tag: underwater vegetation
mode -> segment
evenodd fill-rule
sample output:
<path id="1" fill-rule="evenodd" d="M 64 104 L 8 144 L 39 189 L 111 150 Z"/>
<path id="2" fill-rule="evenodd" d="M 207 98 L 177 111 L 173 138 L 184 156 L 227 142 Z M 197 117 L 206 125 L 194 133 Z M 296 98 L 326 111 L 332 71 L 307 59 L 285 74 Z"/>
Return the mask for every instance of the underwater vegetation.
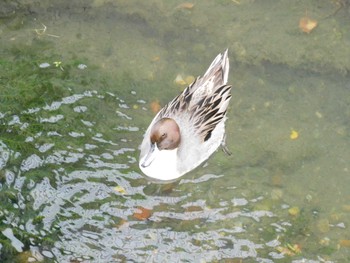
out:
<path id="1" fill-rule="evenodd" d="M 54 219 L 49 228 L 43 222 L 47 219 L 35 209 L 35 197 L 32 191 L 37 184 L 45 181 L 55 187 L 57 183 L 54 177 L 57 170 L 60 166 L 59 162 L 43 160 L 43 154 L 51 154 L 59 159 L 60 152 L 69 164 L 70 157 L 67 148 L 72 152 L 77 148 L 76 153 L 90 141 L 85 135 L 97 133 L 93 124 L 99 124 L 99 133 L 108 129 L 117 122 L 105 123 L 103 114 L 106 110 L 115 107 L 116 103 L 114 96 L 101 96 L 98 101 L 88 100 L 98 94 L 94 90 L 97 86 L 100 91 L 115 89 L 122 86 L 132 86 L 131 78 L 125 73 L 120 77 L 107 81 L 100 74 L 97 78 L 92 72 L 84 73 L 95 68 L 86 58 L 79 59 L 74 55 L 62 61 L 57 61 L 60 55 L 53 52 L 48 55 L 44 50 L 52 48 L 50 41 L 39 39 L 34 39 L 32 45 L 16 45 L 3 49 L 0 61 L 1 74 L 0 81 L 0 231 L 0 262 L 25 262 L 29 259 L 40 258 L 35 252 L 38 245 L 49 256 L 44 260 L 48 263 L 53 256 L 51 250 L 61 233 L 59 223 L 64 217 Z M 83 121 L 80 112 L 86 111 L 86 106 L 70 106 L 73 102 L 84 99 L 90 101 L 85 103 L 94 109 L 100 109 L 98 113 L 84 115 L 91 122 Z M 77 160 L 66 166 L 66 172 L 74 170 L 81 166 L 82 161 Z M 64 117 L 64 125 L 59 122 Z M 105 140 L 112 139 L 106 135 Z M 95 148 L 95 153 L 101 151 Z M 124 123 L 117 121 L 120 126 Z"/>

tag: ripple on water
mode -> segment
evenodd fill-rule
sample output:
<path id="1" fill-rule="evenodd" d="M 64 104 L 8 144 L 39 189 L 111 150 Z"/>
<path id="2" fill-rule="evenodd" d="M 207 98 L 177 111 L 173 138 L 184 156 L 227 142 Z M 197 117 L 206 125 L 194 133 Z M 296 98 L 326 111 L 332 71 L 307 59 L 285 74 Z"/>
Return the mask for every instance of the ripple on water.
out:
<path id="1" fill-rule="evenodd" d="M 23 126 L 23 133 L 39 123 L 43 130 L 35 130 L 25 135 L 24 143 L 33 147 L 28 151 L 23 151 L 16 155 L 1 141 L 0 167 L 4 169 L 6 187 L 14 191 L 15 200 L 11 205 L 18 213 L 2 210 L 8 229 L 4 234 L 18 251 L 31 251 L 32 257 L 38 260 L 44 258 L 54 259 L 59 262 L 67 262 L 77 260 L 91 262 L 108 262 L 123 261 L 146 262 L 183 261 L 198 262 L 198 258 L 213 261 L 228 258 L 257 259 L 261 250 L 267 247 L 274 248 L 280 244 L 272 241 L 277 238 L 269 232 L 284 234 L 291 225 L 288 221 L 280 223 L 274 222 L 275 214 L 258 206 L 266 200 L 262 193 L 252 193 L 229 183 L 225 174 L 194 174 L 193 178 L 187 177 L 174 184 L 156 185 L 148 182 L 135 170 L 137 166 L 138 144 L 142 131 L 134 124 L 134 118 L 141 113 L 112 94 L 102 95 L 92 91 L 66 97 L 43 107 L 22 112 L 32 115 L 33 123 Z M 20 227 L 30 236 L 31 248 L 24 247 L 25 242 L 11 232 L 11 227 L 17 227 L 17 232 Z M 143 208 L 150 210 L 148 218 L 137 218 L 134 213 Z M 7 125 L 22 125 L 22 115 L 15 115 Z M 260 262 L 268 262 L 269 258 L 277 257 L 281 254 L 276 253 L 262 257 Z M 9 166 L 12 154 L 18 165 Z M 260 232 L 270 236 L 265 239 L 259 236 Z M 45 238 L 51 238 L 55 241 L 44 243 Z M 114 123 L 105 125 L 107 119 Z M 26 219 L 22 215 L 28 212 Z M 98 112 L 91 111 L 98 107 Z M 127 108 L 128 114 L 123 113 Z M 274 230 L 267 229 L 266 225 Z"/>
<path id="2" fill-rule="evenodd" d="M 0 141 L 0 170 L 4 168 L 6 165 L 10 157 L 10 151 L 4 143 Z"/>
<path id="3" fill-rule="evenodd" d="M 31 155 L 22 161 L 21 167 L 21 171 L 25 172 L 39 167 L 42 166 L 43 162 L 44 162 L 38 155 L 34 154 Z"/>
<path id="4" fill-rule="evenodd" d="M 12 229 L 8 228 L 7 228 L 2 231 L 2 234 L 10 240 L 12 245 L 18 252 L 22 252 L 24 247 L 24 244 L 18 239 L 14 236 Z"/>

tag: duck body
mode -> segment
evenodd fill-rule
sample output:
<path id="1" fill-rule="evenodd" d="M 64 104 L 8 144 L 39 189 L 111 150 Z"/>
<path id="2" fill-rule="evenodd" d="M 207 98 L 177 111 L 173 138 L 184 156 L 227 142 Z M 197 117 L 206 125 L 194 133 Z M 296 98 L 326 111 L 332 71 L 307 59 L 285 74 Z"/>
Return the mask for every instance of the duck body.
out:
<path id="1" fill-rule="evenodd" d="M 203 77 L 199 77 L 180 94 L 161 109 L 154 118 L 145 133 L 141 146 L 141 150 L 139 162 L 139 167 L 145 175 L 154 179 L 165 181 L 173 180 L 178 178 L 195 168 L 210 157 L 213 153 L 221 144 L 224 138 L 225 132 L 226 111 L 231 97 L 231 86 L 227 85 L 229 69 L 228 50 L 223 53 L 218 55 L 211 64 Z"/>

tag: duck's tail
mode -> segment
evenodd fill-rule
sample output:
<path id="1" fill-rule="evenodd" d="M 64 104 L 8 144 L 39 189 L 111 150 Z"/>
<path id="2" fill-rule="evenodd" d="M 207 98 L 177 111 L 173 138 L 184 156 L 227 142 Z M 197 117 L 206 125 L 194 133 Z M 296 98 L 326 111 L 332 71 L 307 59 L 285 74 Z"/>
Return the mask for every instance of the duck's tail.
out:
<path id="1" fill-rule="evenodd" d="M 227 49 L 222 53 L 218 54 L 209 67 L 203 76 L 202 79 L 207 80 L 213 79 L 215 83 L 214 87 L 215 86 L 221 86 L 227 84 L 229 71 L 229 70 L 229 69 L 228 49 Z"/>
<path id="2" fill-rule="evenodd" d="M 197 93 L 197 98 L 200 98 L 214 94 L 217 89 L 227 84 L 229 71 L 229 67 L 228 50 L 226 49 L 222 54 L 217 55 L 205 73 L 202 77 L 198 77 L 194 83 L 192 84 L 190 88 L 192 91 Z"/>

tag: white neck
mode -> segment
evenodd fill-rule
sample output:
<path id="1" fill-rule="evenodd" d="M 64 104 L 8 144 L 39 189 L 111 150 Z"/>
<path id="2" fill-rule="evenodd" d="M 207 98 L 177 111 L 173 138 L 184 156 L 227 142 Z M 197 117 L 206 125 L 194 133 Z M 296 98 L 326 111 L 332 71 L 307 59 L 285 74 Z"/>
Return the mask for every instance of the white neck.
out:
<path id="1" fill-rule="evenodd" d="M 149 166 L 145 167 L 140 166 L 140 169 L 148 176 L 156 179 L 163 180 L 172 180 L 177 178 L 181 176 L 178 171 L 177 166 L 177 148 L 173 150 L 162 150 L 158 152 L 156 157 Z"/>

